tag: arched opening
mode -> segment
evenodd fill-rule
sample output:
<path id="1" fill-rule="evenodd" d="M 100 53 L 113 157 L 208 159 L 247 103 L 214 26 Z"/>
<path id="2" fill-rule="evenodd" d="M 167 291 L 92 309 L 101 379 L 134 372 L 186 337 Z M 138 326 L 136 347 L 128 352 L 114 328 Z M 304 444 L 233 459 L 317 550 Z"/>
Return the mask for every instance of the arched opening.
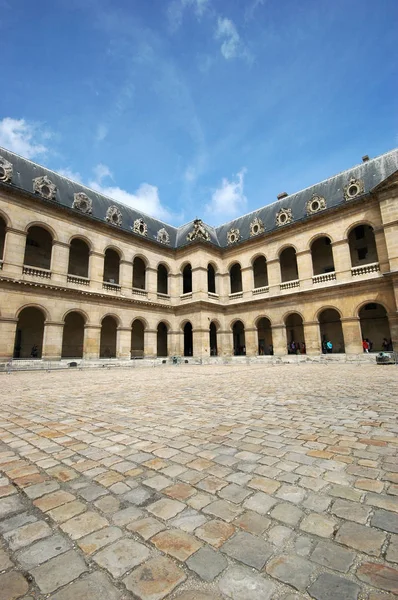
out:
<path id="1" fill-rule="evenodd" d="M 386 310 L 381 304 L 375 303 L 368 303 L 360 309 L 359 314 L 362 339 L 367 341 L 369 345 L 369 351 L 393 350 L 390 327 Z"/>
<path id="2" fill-rule="evenodd" d="M 207 270 L 208 292 L 212 293 L 216 293 L 216 274 L 214 266 L 210 263 L 209 262 L 207 269 Z"/>
<path id="3" fill-rule="evenodd" d="M 132 323 L 131 338 L 131 358 L 144 358 L 144 337 L 145 325 L 141 320 L 137 319 Z"/>
<path id="4" fill-rule="evenodd" d="M 264 256 L 259 256 L 254 260 L 253 265 L 253 271 L 254 289 L 258 288 L 267 287 L 268 285 L 267 263 Z"/>
<path id="5" fill-rule="evenodd" d="M 209 338 L 210 356 L 217 356 L 218 354 L 217 341 L 217 328 L 215 323 L 211 322 L 209 330 Z"/>
<path id="6" fill-rule="evenodd" d="M 192 269 L 191 264 L 188 263 L 184 268 L 182 273 L 183 277 L 183 294 L 190 293 L 192 292 Z"/>
<path id="7" fill-rule="evenodd" d="M 287 343 L 288 345 L 287 349 L 289 354 L 306 354 L 306 349 L 304 333 L 303 320 L 301 316 L 296 313 L 291 313 L 285 320 Z"/>
<path id="8" fill-rule="evenodd" d="M 280 262 L 281 276 L 281 282 L 293 281 L 298 279 L 298 272 L 296 252 L 293 247 L 286 247 L 281 253 L 279 258 Z"/>
<path id="9" fill-rule="evenodd" d="M 230 271 L 230 282 L 231 294 L 235 293 L 242 292 L 242 280 L 241 267 L 239 263 L 236 263 L 231 266 Z"/>
<path id="10" fill-rule="evenodd" d="M 245 336 L 245 331 L 244 324 L 239 320 L 234 323 L 232 330 L 233 332 L 233 341 L 234 355 L 246 355 Z"/>
<path id="11" fill-rule="evenodd" d="M 378 258 L 374 232 L 372 227 L 366 224 L 355 226 L 355 228 L 350 232 L 348 237 L 351 259 L 351 263 L 352 267 L 360 266 L 378 262 Z"/>
<path id="12" fill-rule="evenodd" d="M 38 226 L 33 226 L 28 229 L 26 241 L 24 260 L 24 265 L 50 270 L 51 266 L 52 246 L 52 235 L 45 229 Z"/>
<path id="13" fill-rule="evenodd" d="M 63 331 L 62 348 L 61 354 L 62 358 L 83 358 L 84 332 L 85 318 L 79 313 L 74 311 L 69 313 L 65 318 Z"/>
<path id="14" fill-rule="evenodd" d="M 83 240 L 78 238 L 74 238 L 70 243 L 70 247 L 68 269 L 68 274 L 77 276 L 82 277 L 88 278 L 89 274 L 89 255 L 90 251 L 87 243 Z"/>
<path id="15" fill-rule="evenodd" d="M 193 356 L 193 330 L 191 322 L 187 322 L 184 327 L 184 356 Z"/>
<path id="16" fill-rule="evenodd" d="M 168 294 L 168 271 L 165 265 L 161 264 L 158 266 L 157 275 L 157 292 L 161 294 Z"/>
<path id="17" fill-rule="evenodd" d="M 263 317 L 257 322 L 258 342 L 258 355 L 273 355 L 273 345 L 271 323 L 268 318 Z"/>
<path id="18" fill-rule="evenodd" d="M 325 236 L 316 239 L 311 245 L 311 252 L 313 268 L 313 276 L 336 271 L 335 270 L 331 242 L 330 238 Z"/>
<path id="19" fill-rule="evenodd" d="M 101 325 L 100 346 L 100 358 L 115 358 L 116 356 L 117 325 L 117 322 L 115 318 L 111 316 L 106 316 L 102 321 Z"/>
<path id="20" fill-rule="evenodd" d="M 118 253 L 113 249 L 109 248 L 105 251 L 104 264 L 104 271 L 103 280 L 108 283 L 115 284 L 119 284 L 120 257 Z"/>
<path id="21" fill-rule="evenodd" d="M 321 341 L 322 352 L 325 354 L 332 353 L 344 353 L 345 350 L 344 345 L 344 339 L 340 315 L 336 309 L 329 308 L 322 311 L 319 315 L 319 322 Z"/>
<path id="22" fill-rule="evenodd" d="M 136 257 L 133 262 L 133 288 L 145 290 L 146 280 L 146 266 L 144 261 L 140 257 Z"/>
<path id="23" fill-rule="evenodd" d="M 19 313 L 14 348 L 14 358 L 19 358 L 23 359 L 32 358 L 42 358 L 42 353 L 45 315 L 39 308 L 33 307 L 26 307 Z"/>
<path id="24" fill-rule="evenodd" d="M 168 326 L 163 322 L 159 322 L 157 329 L 157 357 L 168 357 Z"/>
<path id="25" fill-rule="evenodd" d="M 5 241 L 6 231 L 6 223 L 3 218 L 0 217 L 0 261 L 3 260 L 4 252 Z"/>

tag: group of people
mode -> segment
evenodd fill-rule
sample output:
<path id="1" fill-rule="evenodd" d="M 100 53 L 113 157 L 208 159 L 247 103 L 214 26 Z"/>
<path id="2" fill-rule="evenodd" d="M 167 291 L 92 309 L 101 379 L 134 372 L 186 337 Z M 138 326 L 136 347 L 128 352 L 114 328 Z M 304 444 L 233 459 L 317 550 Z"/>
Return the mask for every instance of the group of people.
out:
<path id="1" fill-rule="evenodd" d="M 288 354 L 306 354 L 306 346 L 304 342 L 297 342 L 293 340 L 287 345 Z"/>
<path id="2" fill-rule="evenodd" d="M 323 354 L 332 353 L 333 351 L 333 345 L 332 341 L 325 336 L 324 336 L 322 340 L 322 352 Z"/>
<path id="3" fill-rule="evenodd" d="M 265 354 L 273 355 L 274 353 L 273 346 L 271 343 L 268 347 L 268 353 L 266 350 L 264 345 L 262 344 L 260 344 L 259 349 L 259 355 L 267 355 Z"/>

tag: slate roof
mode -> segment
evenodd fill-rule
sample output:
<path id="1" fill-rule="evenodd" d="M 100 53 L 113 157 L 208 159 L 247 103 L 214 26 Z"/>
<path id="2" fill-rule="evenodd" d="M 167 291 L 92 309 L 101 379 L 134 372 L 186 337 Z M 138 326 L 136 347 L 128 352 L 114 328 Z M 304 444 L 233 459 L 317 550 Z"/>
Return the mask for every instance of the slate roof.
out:
<path id="1" fill-rule="evenodd" d="M 241 242 L 250 238 L 250 224 L 256 216 L 264 223 L 265 234 L 279 228 L 276 223 L 276 216 L 280 209 L 292 209 L 293 223 L 312 218 L 311 214 L 307 216 L 306 205 L 313 195 L 323 196 L 326 201 L 326 211 L 346 203 L 344 196 L 344 188 L 352 178 L 363 181 L 364 190 L 362 195 L 366 195 L 398 170 L 398 148 L 355 166 L 326 180 L 228 222 L 216 228 L 203 224 L 211 237 L 208 243 L 221 247 L 228 246 L 227 233 L 232 229 L 239 229 Z M 164 229 L 168 232 L 170 239 L 168 247 L 175 248 L 188 245 L 187 234 L 193 229 L 193 221 L 177 228 L 127 206 L 35 163 L 1 147 L 0 155 L 13 165 L 12 181 L 1 185 L 23 190 L 46 203 L 54 203 L 33 193 L 33 179 L 46 175 L 57 186 L 56 202 L 70 210 L 75 211 L 72 207 L 75 192 L 84 192 L 92 201 L 92 213 L 88 218 L 105 222 L 106 213 L 109 207 L 116 206 L 122 214 L 122 224 L 119 228 L 136 236 L 132 231 L 134 221 L 141 218 L 146 222 L 148 230 L 146 237 L 156 243 L 157 234 L 160 229 Z M 284 224 L 283 229 L 290 226 Z"/>

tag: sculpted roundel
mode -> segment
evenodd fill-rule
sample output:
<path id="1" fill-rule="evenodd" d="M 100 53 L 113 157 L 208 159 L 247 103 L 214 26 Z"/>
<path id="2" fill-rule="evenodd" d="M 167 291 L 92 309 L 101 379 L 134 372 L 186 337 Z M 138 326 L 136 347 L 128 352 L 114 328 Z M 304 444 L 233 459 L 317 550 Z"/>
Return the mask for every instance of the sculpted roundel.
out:
<path id="1" fill-rule="evenodd" d="M 147 236 L 147 229 L 148 231 L 147 225 L 144 220 L 141 217 L 140 219 L 136 219 L 134 222 L 133 229 L 134 232 L 144 236 Z"/>
<path id="2" fill-rule="evenodd" d="M 170 242 L 170 238 L 169 234 L 165 228 L 160 228 L 162 229 L 158 230 L 156 238 L 157 241 L 163 244 L 169 244 Z"/>
<path id="3" fill-rule="evenodd" d="M 86 194 L 82 192 L 79 192 L 74 194 L 74 201 L 72 207 L 73 208 L 82 212 L 86 214 L 91 214 L 92 212 L 92 201 Z"/>
<path id="4" fill-rule="evenodd" d="M 316 194 L 314 194 L 311 199 L 308 200 L 306 204 L 307 215 L 314 214 L 325 209 L 326 209 L 326 201 L 324 197 Z"/>
<path id="5" fill-rule="evenodd" d="M 292 210 L 290 208 L 286 209 L 285 208 L 281 208 L 276 215 L 276 222 L 277 226 L 282 226 L 292 222 L 293 220 Z"/>
<path id="6" fill-rule="evenodd" d="M 5 157 L 0 156 L 0 181 L 5 182 L 10 182 L 12 179 L 13 171 L 13 167 L 11 163 L 4 158 Z"/>
<path id="7" fill-rule="evenodd" d="M 33 191 L 39 194 L 43 197 L 47 199 L 52 199 L 50 200 L 56 199 L 56 195 L 57 187 L 47 176 L 37 177 L 37 178 L 33 179 Z"/>
<path id="8" fill-rule="evenodd" d="M 113 205 L 108 208 L 105 219 L 110 223 L 117 226 L 121 226 L 122 224 L 122 215 L 120 211 L 117 207 Z"/>
<path id="9" fill-rule="evenodd" d="M 235 243 L 239 241 L 240 239 L 240 233 L 239 229 L 235 228 L 232 228 L 228 231 L 227 236 L 227 243 L 230 245 Z"/>
<path id="10" fill-rule="evenodd" d="M 264 232 L 265 229 L 262 221 L 259 217 L 255 217 L 251 223 L 250 224 L 250 236 L 252 237 Z"/>
<path id="11" fill-rule="evenodd" d="M 344 188 L 344 196 L 345 200 L 350 200 L 364 193 L 364 184 L 362 180 L 354 178 L 351 178 L 348 184 Z"/>

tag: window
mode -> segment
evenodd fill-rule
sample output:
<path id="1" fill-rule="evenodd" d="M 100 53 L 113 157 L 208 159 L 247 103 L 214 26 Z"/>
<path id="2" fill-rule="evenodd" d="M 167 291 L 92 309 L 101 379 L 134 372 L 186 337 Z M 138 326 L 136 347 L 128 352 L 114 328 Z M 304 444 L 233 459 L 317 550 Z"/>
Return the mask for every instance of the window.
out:
<path id="1" fill-rule="evenodd" d="M 368 248 L 366 247 L 362 248 L 359 248 L 357 251 L 358 256 L 358 260 L 362 260 L 366 259 L 368 252 Z"/>
<path id="2" fill-rule="evenodd" d="M 365 229 L 363 225 L 359 225 L 361 226 L 356 227 L 355 232 L 355 236 L 357 240 L 363 239 L 365 236 Z"/>

